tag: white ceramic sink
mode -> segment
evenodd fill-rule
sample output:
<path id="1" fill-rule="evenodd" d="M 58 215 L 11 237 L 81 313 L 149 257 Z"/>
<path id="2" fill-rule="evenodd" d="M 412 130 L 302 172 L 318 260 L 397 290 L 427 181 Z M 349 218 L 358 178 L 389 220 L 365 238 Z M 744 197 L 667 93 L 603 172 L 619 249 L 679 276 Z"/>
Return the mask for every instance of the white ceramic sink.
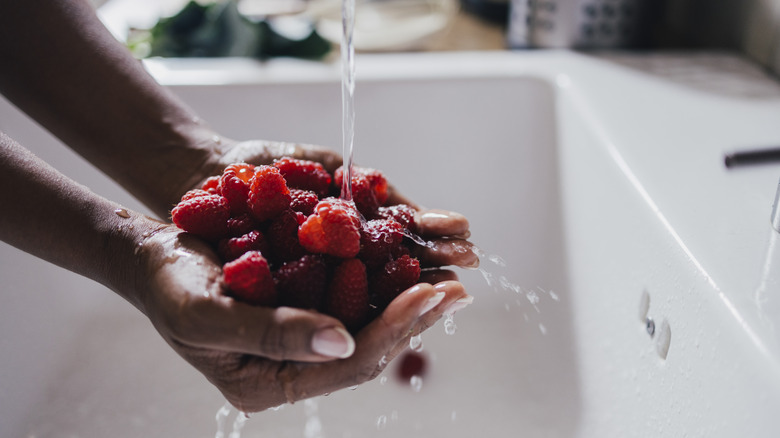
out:
<path id="1" fill-rule="evenodd" d="M 702 89 L 712 74 L 682 83 L 679 76 L 659 75 L 613 59 L 566 52 L 486 53 L 357 56 L 356 162 L 382 169 L 401 190 L 424 205 L 461 211 L 471 219 L 473 239 L 487 254 L 502 257 L 505 268 L 484 258 L 482 271 L 459 271 L 476 303 L 456 316 L 457 334 L 447 336 L 441 323 L 422 336 L 430 368 L 418 393 L 397 378 L 392 365 L 381 378 L 357 388 L 251 416 L 243 431 L 247 437 L 435 437 L 774 436 L 780 425 L 780 347 L 774 327 L 780 320 L 780 255 L 774 255 L 777 237 L 769 222 L 780 165 L 725 170 L 722 154 L 737 148 L 780 144 L 780 91 L 764 77 L 748 89 Z M 0 249 L 3 305 L 0 309 L 0 436 L 191 436 L 214 436 L 214 416 L 224 401 L 218 392 L 166 346 L 143 316 L 104 288 L 3 245 Z M 238 139 L 261 138 L 323 144 L 341 150 L 339 66 L 282 60 L 265 64 L 229 59 L 148 61 L 149 70 L 224 134 Z M 141 210 L 137 202 L 2 101 L 0 128 L 54 165 L 101 194 Z M 651 338 L 639 310 L 645 292 L 656 331 Z M 664 359 L 657 351 L 664 319 L 672 336 Z M 694 71 L 700 63 L 692 57 L 686 65 Z M 746 68 L 737 59 L 715 56 Z"/>

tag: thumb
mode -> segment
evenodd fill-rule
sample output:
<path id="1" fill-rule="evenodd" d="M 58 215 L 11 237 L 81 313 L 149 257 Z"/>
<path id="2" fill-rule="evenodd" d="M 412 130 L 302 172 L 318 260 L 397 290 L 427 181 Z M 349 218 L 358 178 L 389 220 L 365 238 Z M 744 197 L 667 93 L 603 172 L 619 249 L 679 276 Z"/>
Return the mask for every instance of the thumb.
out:
<path id="1" fill-rule="evenodd" d="M 207 318 L 201 319 L 209 322 L 197 333 L 191 335 L 188 343 L 203 347 L 260 356 L 279 361 L 288 360 L 319 362 L 352 356 L 355 349 L 355 341 L 340 321 L 332 317 L 312 311 L 288 307 L 273 308 L 259 307 L 232 301 L 222 306 L 212 307 Z"/>

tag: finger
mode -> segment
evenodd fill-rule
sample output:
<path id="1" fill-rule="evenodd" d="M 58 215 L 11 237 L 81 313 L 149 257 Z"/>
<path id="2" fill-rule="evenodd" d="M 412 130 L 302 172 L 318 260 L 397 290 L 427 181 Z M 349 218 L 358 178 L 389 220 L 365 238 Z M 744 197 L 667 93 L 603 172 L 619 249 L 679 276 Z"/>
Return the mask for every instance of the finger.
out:
<path id="1" fill-rule="evenodd" d="M 418 281 L 434 284 L 446 281 L 458 281 L 458 275 L 454 271 L 445 269 L 426 269 L 421 272 L 420 280 Z"/>
<path id="2" fill-rule="evenodd" d="M 423 236 L 443 236 L 467 238 L 470 234 L 469 229 L 469 222 L 462 214 L 450 211 L 434 209 L 428 210 L 419 210 L 415 217 L 415 222 L 417 229 L 417 233 Z"/>
<path id="3" fill-rule="evenodd" d="M 202 297 L 193 297 L 182 312 L 179 332 L 184 335 L 178 339 L 191 345 L 225 351 L 256 355 L 278 361 L 287 360 L 318 362 L 348 357 L 355 351 L 355 341 L 340 321 L 329 316 L 311 311 L 287 307 L 271 308 L 252 306 L 238 302 L 227 297 Z"/>
<path id="4" fill-rule="evenodd" d="M 455 239 L 438 239 L 430 241 L 424 246 L 416 246 L 413 250 L 414 255 L 419 259 L 421 265 L 426 267 L 457 266 L 467 268 L 475 268 L 479 266 L 479 258 L 474 249 L 474 245 L 467 240 Z"/>
<path id="5" fill-rule="evenodd" d="M 418 319 L 405 337 L 402 339 L 386 354 L 387 363 L 409 347 L 412 336 L 417 336 L 432 326 L 446 314 L 452 314 L 470 305 L 473 301 L 473 297 L 467 294 L 462 284 L 453 280 L 447 280 L 435 284 L 434 289 L 439 292 L 445 292 L 445 298 L 437 305 L 432 308 Z"/>
<path id="6" fill-rule="evenodd" d="M 362 383 L 375 377 L 383 369 L 387 359 L 382 358 L 395 347 L 399 341 L 405 338 L 421 316 L 440 303 L 446 298 L 446 291 L 437 291 L 431 284 L 418 284 L 403 292 L 387 307 L 383 313 L 360 331 L 356 337 L 357 347 L 354 354 L 347 359 L 320 364 L 301 364 L 289 363 L 280 377 L 285 381 L 285 391 L 290 402 Z"/>

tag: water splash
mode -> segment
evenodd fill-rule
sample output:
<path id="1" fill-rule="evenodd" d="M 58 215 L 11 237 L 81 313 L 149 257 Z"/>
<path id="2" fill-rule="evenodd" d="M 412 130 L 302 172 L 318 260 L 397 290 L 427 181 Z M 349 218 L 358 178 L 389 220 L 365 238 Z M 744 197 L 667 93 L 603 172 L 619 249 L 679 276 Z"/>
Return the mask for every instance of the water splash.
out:
<path id="1" fill-rule="evenodd" d="M 215 438 L 240 438 L 244 426 L 249 418 L 249 415 L 234 408 L 230 403 L 226 402 L 217 412 L 215 418 L 216 418 L 217 428 Z M 231 429 L 228 433 L 227 427 L 230 415 L 235 415 Z"/>
<path id="2" fill-rule="evenodd" d="M 344 166 L 345 173 L 342 182 L 341 197 L 348 201 L 352 201 L 352 186 L 351 181 L 353 161 L 354 132 L 355 118 L 354 100 L 355 82 L 355 69 L 353 35 L 355 15 L 355 0 L 342 0 L 342 34 L 340 51 L 341 55 L 342 77 L 342 155 L 345 161 Z"/>
<path id="3" fill-rule="evenodd" d="M 304 428 L 304 438 L 323 438 L 323 427 L 319 416 L 318 407 L 318 402 L 314 399 L 306 399 L 304 402 L 304 413 L 306 417 L 306 420 Z"/>
<path id="4" fill-rule="evenodd" d="M 413 391 L 418 393 L 422 390 L 423 380 L 421 376 L 415 375 L 410 378 L 410 385 Z"/>
<path id="5" fill-rule="evenodd" d="M 385 415 L 380 415 L 377 420 L 376 427 L 377 425 L 377 430 L 382 430 L 386 428 L 387 422 L 387 416 Z"/>
<path id="6" fill-rule="evenodd" d="M 412 350 L 416 352 L 421 352 L 423 349 L 423 345 L 422 341 L 421 334 L 420 334 L 413 336 L 410 338 L 409 345 Z"/>
<path id="7" fill-rule="evenodd" d="M 457 327 L 454 321 L 454 317 L 453 314 L 446 314 L 444 324 L 444 329 L 446 334 L 449 335 L 453 335 L 457 332 Z"/>

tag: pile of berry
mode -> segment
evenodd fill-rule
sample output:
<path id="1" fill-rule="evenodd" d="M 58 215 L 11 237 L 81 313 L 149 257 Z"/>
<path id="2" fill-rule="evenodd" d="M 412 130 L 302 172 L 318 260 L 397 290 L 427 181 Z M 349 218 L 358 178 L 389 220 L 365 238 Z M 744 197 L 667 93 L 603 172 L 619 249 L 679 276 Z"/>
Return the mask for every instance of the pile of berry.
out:
<path id="1" fill-rule="evenodd" d="M 224 281 L 232 297 L 243 302 L 263 306 L 289 306 L 315 310 L 337 317 L 351 331 L 357 331 L 385 308 L 394 297 L 419 281 L 420 267 L 418 260 L 412 256 L 403 235 L 415 232 L 414 209 L 404 204 L 384 206 L 388 198 L 388 186 L 385 177 L 377 170 L 353 166 L 352 183 L 353 203 L 338 198 L 344 173 L 341 167 L 332 175 L 319 163 L 285 157 L 270 165 L 232 164 L 219 176 L 211 177 L 198 189 L 187 192 L 172 211 L 172 220 L 178 227 L 213 244 L 223 263 Z"/>

